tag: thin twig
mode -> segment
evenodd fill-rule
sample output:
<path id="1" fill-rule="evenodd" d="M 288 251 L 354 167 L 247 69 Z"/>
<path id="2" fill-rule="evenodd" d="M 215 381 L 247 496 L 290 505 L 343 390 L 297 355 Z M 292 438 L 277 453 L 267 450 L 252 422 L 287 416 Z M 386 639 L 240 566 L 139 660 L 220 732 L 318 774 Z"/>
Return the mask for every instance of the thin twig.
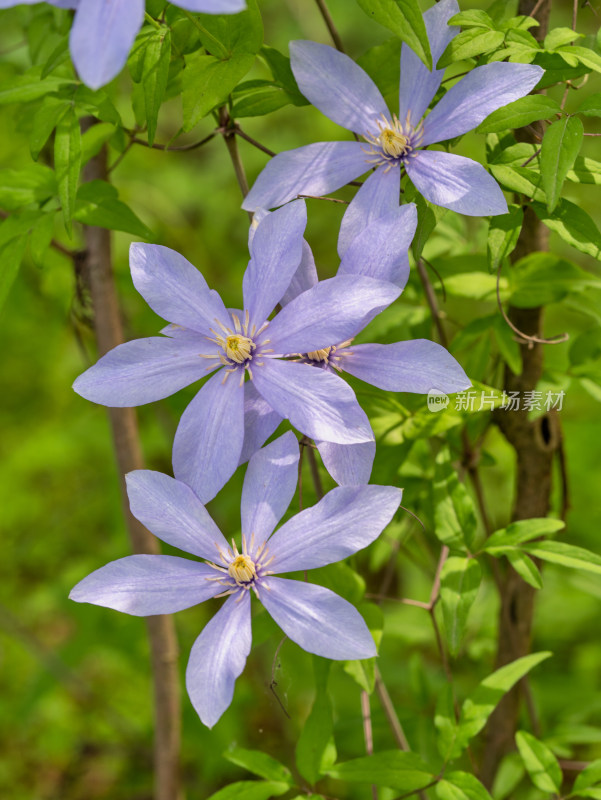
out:
<path id="1" fill-rule="evenodd" d="M 435 274 L 439 281 L 441 288 L 443 296 L 443 302 L 446 303 L 447 296 L 446 294 L 446 290 L 443 279 L 438 271 L 431 262 L 425 259 L 422 254 L 421 259 Z"/>
<path id="2" fill-rule="evenodd" d="M 301 194 L 296 197 L 304 199 L 310 199 L 323 200 L 335 203 L 349 205 L 351 201 L 341 200 L 343 199 L 334 198 L 326 196 L 320 196 Z"/>
<path id="3" fill-rule="evenodd" d="M 166 144 L 156 143 L 150 144 L 143 139 L 135 137 L 132 140 L 132 144 L 137 144 L 151 149 L 155 149 L 163 151 L 176 152 L 188 152 L 199 148 L 213 139 L 218 133 L 222 133 L 221 129 L 216 129 L 200 141 L 186 145 L 174 146 Z"/>
<path id="4" fill-rule="evenodd" d="M 435 293 L 422 260 L 420 258 L 417 262 L 418 273 L 422 284 L 431 313 L 432 317 L 437 329 L 439 339 L 444 348 L 448 348 L 448 339 L 446 333 L 442 324 Z"/>
<path id="5" fill-rule="evenodd" d="M 375 667 L 375 687 L 382 707 L 396 742 L 399 748 L 404 751 L 410 751 L 410 747 L 392 701 L 389 694 L 378 667 Z"/>
<path id="6" fill-rule="evenodd" d="M 276 153 L 260 143 L 255 139 L 250 136 L 244 131 L 240 127 L 236 122 L 234 129 L 235 134 L 239 136 L 252 145 L 263 152 L 272 157 L 276 156 Z"/>
<path id="7" fill-rule="evenodd" d="M 343 53 L 345 52 L 343 44 L 327 6 L 325 0 L 316 0 L 317 5 L 323 18 L 337 50 Z"/>
<path id="8" fill-rule="evenodd" d="M 432 787 L 438 784 L 439 778 L 435 779 L 424 786 L 405 793 L 394 798 L 393 800 L 403 800 L 416 794 L 423 792 Z"/>
<path id="9" fill-rule="evenodd" d="M 534 343 L 540 344 L 551 345 L 558 344 L 566 341 L 570 338 L 567 332 L 558 335 L 549 339 L 546 339 L 524 333 L 515 326 L 505 311 L 500 296 L 500 282 L 501 272 L 503 264 L 501 262 L 497 270 L 496 283 L 496 295 L 498 307 L 506 323 L 520 338 L 523 343 L 527 343 L 531 348 Z"/>
<path id="10" fill-rule="evenodd" d="M 534 17 L 538 11 L 545 1 L 546 0 L 538 0 L 538 1 L 528 15 L 530 17 Z"/>
<path id="11" fill-rule="evenodd" d="M 239 154 L 235 132 L 235 123 L 232 123 L 227 107 L 223 106 L 219 111 L 220 129 L 231 159 L 239 186 L 243 197 L 246 197 L 249 192 L 249 187 L 245 171 Z M 252 212 L 247 212 L 251 223 L 253 216 Z"/>
<path id="12" fill-rule="evenodd" d="M 373 735 L 371 718 L 370 701 L 369 695 L 365 690 L 361 690 L 361 705 L 363 725 L 364 736 L 366 752 L 369 757 L 373 754 Z M 378 800 L 378 793 L 377 786 L 372 784 L 371 788 L 373 800 Z"/>
<path id="13" fill-rule="evenodd" d="M 277 646 L 272 664 L 271 677 L 269 688 L 274 696 L 283 712 L 288 719 L 292 719 L 276 691 L 276 688 L 278 684 L 275 678 L 275 672 L 278 666 L 278 657 L 282 646 L 288 638 L 285 634 Z"/>
<path id="14" fill-rule="evenodd" d="M 535 158 L 541 153 L 542 148 L 538 148 L 527 160 L 520 165 L 521 167 L 525 167 Z"/>

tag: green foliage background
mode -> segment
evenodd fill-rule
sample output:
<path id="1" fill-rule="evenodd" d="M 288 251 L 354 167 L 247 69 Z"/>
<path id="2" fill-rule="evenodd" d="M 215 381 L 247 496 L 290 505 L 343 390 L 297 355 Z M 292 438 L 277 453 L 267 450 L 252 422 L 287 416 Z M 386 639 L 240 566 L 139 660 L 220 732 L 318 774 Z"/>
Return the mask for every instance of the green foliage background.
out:
<path id="1" fill-rule="evenodd" d="M 70 388 L 73 379 L 95 359 L 87 297 L 78 296 L 71 261 L 52 249 L 36 260 L 28 253 L 2 313 L 2 366 L 0 370 L 0 529 L 0 795 L 15 800 L 132 800 L 151 796 L 152 709 L 145 621 L 67 600 L 69 589 L 88 572 L 129 552 L 105 410 L 78 397 Z M 154 233 L 156 242 L 174 248 L 199 267 L 229 305 L 236 306 L 247 255 L 247 215 L 239 209 L 240 194 L 223 141 L 219 138 L 191 152 L 164 152 L 135 145 L 111 175 L 121 197 Z M 560 757 L 586 761 L 601 757 L 601 640 L 599 636 L 600 583 L 597 575 L 547 565 L 537 603 L 532 651 L 554 652 L 535 672 L 532 689 L 545 740 Z M 254 647 L 230 709 L 212 732 L 205 729 L 184 697 L 184 779 L 188 798 L 203 799 L 224 784 L 251 776 L 221 755 L 233 745 L 263 750 L 294 769 L 294 749 L 316 691 L 311 657 L 287 641 L 275 664 L 276 689 L 291 717 L 286 718 L 268 687 L 280 634 L 264 613 L 253 620 Z M 571 365 L 570 350 L 578 336 L 599 325 L 601 290 L 590 287 L 548 307 L 546 335 L 569 331 L 571 341 L 547 348 L 544 388 L 565 389 L 563 420 L 571 504 L 566 541 L 599 552 L 601 506 L 599 502 L 601 419 L 598 359 L 582 384 Z M 427 611 L 392 602 L 385 604 L 385 628 L 379 664 L 410 742 L 422 755 L 435 757 L 433 718 L 437 698 L 446 683 Z M 375 546 L 355 561 L 367 587 L 336 567 L 320 577 L 350 599 L 360 602 L 363 589 L 376 594 L 386 579 L 388 595 L 427 600 L 438 555 L 439 543 L 408 516 L 401 516 Z M 471 321 L 496 312 L 490 281 L 475 293 L 472 272 L 486 273 L 487 222 L 447 213 L 424 250 L 447 285 L 446 314 L 458 333 Z M 381 442 L 373 482 L 394 482 L 406 489 L 404 504 L 430 524 L 433 454 L 425 436 L 414 443 L 401 434 Z M 498 598 L 489 580 L 481 586 L 460 654 L 451 664 L 458 694 L 463 699 L 493 668 Z M 267 116 L 239 120 L 245 131 L 275 151 L 340 136 L 340 130 L 310 106 L 287 106 Z M 330 42 L 316 6 L 306 0 L 260 0 L 266 42 L 284 52 L 292 38 Z M 482 477 L 494 529 L 508 524 L 514 494 L 511 450 L 494 426 L 482 446 Z M 364 755 L 358 684 L 335 663 L 329 680 L 339 761 Z M 194 389 L 139 410 L 142 438 L 149 468 L 170 472 L 170 450 L 177 422 Z M 421 288 L 414 274 L 401 301 L 372 325 L 382 341 L 434 336 Z M 133 235 L 114 234 L 115 263 L 128 338 L 150 335 L 163 324 L 131 287 L 126 253 Z M 344 206 L 310 199 L 308 235 L 322 278 L 334 274 L 336 235 Z M 355 59 L 390 35 L 349 0 L 331 0 L 329 5 L 349 54 Z M 30 165 L 31 116 L 15 105 L 0 107 L 0 168 Z M 20 8 L 2 14 L 0 81 L 6 81 L 29 64 L 20 23 L 30 11 Z M 499 351 L 487 332 L 451 348 L 472 378 L 491 384 L 499 369 Z M 212 601 L 177 615 L 182 677 L 190 646 L 219 603 Z M 223 531 L 238 533 L 241 474 L 237 474 L 209 508 Z M 548 797 L 524 781 L 518 756 L 507 761 L 494 797 Z M 181 103 L 176 97 L 161 107 L 156 142 L 168 142 L 181 126 Z M 569 183 L 564 195 L 599 221 L 598 186 Z M 601 278 L 600 265 L 553 234 L 551 250 Z M 378 434 L 388 428 L 393 412 L 356 386 Z M 374 698 L 372 708 L 376 752 L 394 747 L 383 713 Z M 126 69 L 116 81 L 118 109 L 132 127 L 131 79 Z M 267 157 L 240 139 L 242 156 L 251 184 Z M 454 152 L 484 156 L 484 135 L 465 135 Z M 570 26 L 572 3 L 554 2 L 553 25 Z M 579 15 L 579 31 L 595 36 L 599 19 L 586 7 Z M 329 792 L 337 796 L 364 797 L 368 787 L 347 788 L 332 780 Z M 595 74 L 568 102 L 577 103 L 600 86 Z M 209 117 L 182 141 L 196 142 L 213 129 Z M 399 398 L 408 413 L 426 410 L 425 398 Z M 389 56 L 382 67 L 394 87 L 398 60 Z M 586 139 L 582 155 L 599 158 L 599 139 Z M 308 473 L 304 478 L 305 503 L 314 502 Z M 473 415 L 470 425 L 476 435 L 486 413 Z M 257 64 L 246 79 L 266 77 Z M 58 216 L 54 236 L 66 242 Z M 562 86 L 548 92 L 559 101 Z M 586 130 L 599 130 L 593 117 Z M 461 1 L 462 10 L 480 5 Z"/>

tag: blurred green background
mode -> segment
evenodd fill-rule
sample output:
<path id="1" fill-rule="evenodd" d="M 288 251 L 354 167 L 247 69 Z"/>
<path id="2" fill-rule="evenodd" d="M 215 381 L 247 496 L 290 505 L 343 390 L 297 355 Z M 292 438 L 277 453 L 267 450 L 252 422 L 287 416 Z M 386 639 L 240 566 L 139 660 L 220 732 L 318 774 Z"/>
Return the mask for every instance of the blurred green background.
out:
<path id="1" fill-rule="evenodd" d="M 66 599 L 70 588 L 90 571 L 131 551 L 121 515 L 119 490 L 105 410 L 80 398 L 70 388 L 75 377 L 95 360 L 88 298 L 78 296 L 71 262 L 51 249 L 39 266 L 28 255 L 3 312 L 0 381 L 0 565 L 0 796 L 17 800 L 144 800 L 152 793 L 152 703 L 145 621 Z M 247 261 L 247 215 L 238 208 L 241 198 L 224 143 L 217 137 L 205 147 L 187 153 L 163 152 L 136 145 L 111 175 L 123 198 L 155 233 L 157 242 L 182 252 L 233 307 L 239 303 L 241 278 Z M 269 689 L 275 652 L 281 637 L 275 625 L 255 608 L 254 646 L 231 707 L 212 732 L 204 728 L 184 695 L 184 781 L 187 797 L 200 800 L 225 783 L 251 776 L 221 757 L 231 745 L 263 749 L 292 767 L 296 742 L 314 693 L 311 658 L 287 640 L 276 663 L 277 690 L 291 717 L 286 718 Z M 544 589 L 538 594 L 533 650 L 553 650 L 554 656 L 534 672 L 533 691 L 545 738 L 566 758 L 584 760 L 601 757 L 601 642 L 599 631 L 601 587 L 594 577 L 546 566 Z M 426 755 L 433 751 L 432 720 L 437 694 L 445 681 L 426 611 L 388 602 L 380 667 L 412 746 Z M 599 404 L 577 381 L 559 377 L 567 366 L 571 342 L 546 349 L 546 386 L 565 388 L 563 419 L 570 491 L 567 540 L 599 552 L 601 456 Z M 392 558 L 389 594 L 427 600 L 438 551 L 436 540 L 407 516 L 400 516 L 380 541 L 356 562 L 370 592 L 378 591 Z M 486 222 L 447 213 L 426 251 L 443 278 L 485 268 Z M 341 136 L 342 131 L 313 108 L 288 106 L 267 117 L 240 120 L 245 131 L 275 151 Z M 461 695 L 492 669 L 498 599 L 489 580 L 481 588 L 464 650 L 452 666 Z M 426 516 L 431 464 L 427 439 L 413 445 L 382 446 L 373 480 L 406 486 L 405 506 Z M 330 43 L 321 18 L 312 0 L 261 0 L 266 42 L 286 53 L 289 39 L 307 38 Z M 171 444 L 179 416 L 195 391 L 194 387 L 138 412 L 148 467 L 169 472 Z M 507 523 L 513 498 L 512 452 L 494 427 L 484 441 L 482 474 L 494 527 Z M 335 664 L 330 681 L 335 711 L 335 735 L 340 759 L 364 754 L 358 685 Z M 131 236 L 114 234 L 114 261 L 128 338 L 151 335 L 163 325 L 132 288 L 126 256 Z M 385 341 L 434 335 L 421 291 L 414 275 L 400 303 L 372 328 Z M 337 270 L 336 234 L 344 206 L 310 200 L 308 234 L 322 278 Z M 368 20 L 353 0 L 330 0 L 329 6 L 350 55 L 357 57 L 389 36 L 386 30 Z M 27 139 L 32 117 L 26 111 L 12 106 L 0 108 L 0 167 L 30 164 Z M 21 26 L 24 9 L 2 12 L 0 79 L 6 80 L 30 64 Z M 209 506 L 224 533 L 238 534 L 242 470 Z M 183 673 L 192 643 L 220 601 L 212 601 L 176 615 Z M 453 333 L 478 316 L 495 312 L 494 300 L 449 295 L 444 306 Z M 572 339 L 595 324 L 592 318 L 564 304 L 548 308 L 546 336 L 569 331 Z M 168 101 L 161 111 L 157 141 L 168 142 L 181 125 L 180 100 Z M 476 377 L 472 346 L 455 353 L 471 375 L 492 384 L 498 375 L 493 353 L 479 353 L 486 368 Z M 109 90 L 125 120 L 133 126 L 130 77 L 125 70 Z M 599 221 L 598 187 L 569 184 L 567 196 Z M 394 747 L 381 708 L 373 699 L 375 749 Z M 243 141 L 238 144 L 251 183 L 267 158 Z M 552 249 L 599 275 L 599 265 L 552 236 Z M 600 19 L 589 6 L 580 11 L 579 31 L 595 35 Z M 553 24 L 570 25 L 572 2 L 554 0 Z M 484 154 L 484 136 L 468 135 L 456 152 Z M 207 119 L 182 141 L 197 141 L 213 129 Z M 595 73 L 576 99 L 600 89 Z M 425 398 L 399 398 L 412 409 L 425 408 Z M 305 503 L 313 502 L 309 474 L 304 475 Z M 588 139 L 588 155 L 599 155 L 599 139 Z M 511 781 L 501 785 L 497 796 L 511 796 Z M 55 237 L 67 241 L 57 217 Z M 460 0 L 461 9 L 481 7 L 478 3 Z M 248 78 L 265 76 L 259 64 Z"/>

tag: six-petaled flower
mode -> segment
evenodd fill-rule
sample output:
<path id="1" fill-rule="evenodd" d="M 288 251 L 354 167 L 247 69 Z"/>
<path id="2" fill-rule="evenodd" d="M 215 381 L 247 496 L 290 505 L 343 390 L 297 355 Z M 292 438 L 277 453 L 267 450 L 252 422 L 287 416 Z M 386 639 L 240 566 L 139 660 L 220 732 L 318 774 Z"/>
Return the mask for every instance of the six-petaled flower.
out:
<path id="1" fill-rule="evenodd" d="M 306 651 L 335 660 L 364 659 L 377 655 L 374 641 L 360 613 L 348 602 L 322 586 L 278 577 L 274 574 L 317 568 L 340 560 L 371 544 L 391 520 L 401 502 L 401 489 L 370 485 L 335 488 L 312 507 L 302 511 L 273 532 L 295 494 L 300 450 L 295 436 L 290 431 L 255 454 L 248 464 L 241 500 L 242 546 L 229 545 L 197 496 L 187 485 L 160 473 L 142 470 L 126 476 L 132 513 L 157 536 L 166 542 L 206 561 L 201 562 L 167 555 L 132 555 L 107 564 L 81 581 L 69 595 L 75 601 L 92 603 L 139 616 L 168 613 L 187 608 L 212 597 L 229 596 L 225 603 L 200 634 L 192 649 L 185 677 L 189 696 L 202 721 L 211 728 L 231 703 L 235 681 L 242 671 L 251 647 L 250 593 L 254 593 L 285 634 Z"/>

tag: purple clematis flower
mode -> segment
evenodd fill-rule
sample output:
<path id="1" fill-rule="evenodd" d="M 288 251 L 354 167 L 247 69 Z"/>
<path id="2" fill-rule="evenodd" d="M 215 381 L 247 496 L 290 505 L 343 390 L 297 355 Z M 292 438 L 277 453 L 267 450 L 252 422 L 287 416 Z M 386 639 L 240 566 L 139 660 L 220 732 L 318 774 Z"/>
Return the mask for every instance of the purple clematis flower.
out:
<path id="1" fill-rule="evenodd" d="M 328 346 L 300 354 L 302 362 L 335 374 L 348 373 L 378 388 L 389 391 L 426 394 L 432 389 L 446 394 L 466 390 L 471 384 L 462 367 L 446 349 L 437 343 L 423 339 L 386 344 L 353 344 L 352 336 L 345 340 L 330 340 Z M 339 265 L 338 276 L 366 275 L 372 278 L 389 281 L 404 289 L 409 277 L 409 262 L 407 252 L 416 230 L 417 214 L 415 204 L 405 204 L 377 220 L 370 222 L 348 247 Z M 315 439 L 325 468 L 339 485 L 356 485 L 369 482 L 375 454 L 375 441 L 345 444 Z M 281 303 L 286 306 L 280 314 L 283 320 L 291 312 L 296 298 L 303 294 L 310 296 L 310 290 L 320 284 L 310 245 L 304 240 L 302 261 Z M 276 414 L 268 417 L 274 431 L 280 421 Z M 255 220 L 263 219 L 270 212 L 260 211 L 255 214 Z M 354 334 L 358 334 L 371 319 L 367 317 Z"/>
<path id="2" fill-rule="evenodd" d="M 300 450 L 295 435 L 288 432 L 255 454 L 250 461 L 244 481 L 241 505 L 242 546 L 238 548 L 233 539 L 231 548 L 197 496 L 187 485 L 158 472 L 140 470 L 128 474 L 127 487 L 132 513 L 160 539 L 192 555 L 205 559 L 206 563 L 165 555 L 132 555 L 107 564 L 81 581 L 69 594 L 74 601 L 87 602 L 139 616 L 170 613 L 196 605 L 206 599 L 228 595 L 228 599 L 204 629 L 193 646 L 186 672 L 186 683 L 190 698 L 203 723 L 212 728 L 231 703 L 236 678 L 242 673 L 251 645 L 251 590 L 288 637 L 309 652 L 334 660 L 363 659 L 376 656 L 374 641 L 362 617 L 351 604 L 322 586 L 272 576 L 278 573 L 317 568 L 341 560 L 370 544 L 390 522 L 401 502 L 402 489 L 386 486 L 339 487 L 329 492 L 316 505 L 298 513 L 273 533 L 295 494 Z"/>
<path id="3" fill-rule="evenodd" d="M 444 69 L 429 71 L 406 44 L 402 45 L 399 115 L 392 114 L 372 79 L 349 57 L 328 46 L 308 41 L 297 41 L 290 44 L 291 65 L 300 90 L 311 103 L 333 121 L 363 137 L 365 143 L 352 141 L 317 143 L 279 154 L 267 164 L 242 204 L 244 209 L 271 208 L 284 204 L 298 195 L 323 195 L 335 190 L 369 170 L 374 169 L 348 208 L 342 224 L 342 254 L 352 239 L 366 223 L 398 205 L 401 169 L 405 170 L 418 191 L 430 202 L 467 215 L 481 216 L 507 213 L 507 205 L 500 187 L 481 165 L 471 159 L 444 152 L 425 150 L 426 146 L 454 138 L 471 130 L 493 111 L 527 94 L 540 79 L 543 71 L 539 66 L 501 62 L 477 67 L 452 87 L 424 119 L 425 113 L 442 81 Z M 458 30 L 446 24 L 459 10 L 456 0 L 442 0 L 424 14 L 434 65 Z"/>
<path id="4" fill-rule="evenodd" d="M 98 89 L 114 78 L 124 66 L 136 36 L 143 23 L 145 8 L 145 0 L 46 0 L 51 4 L 60 8 L 75 9 L 76 13 L 70 36 L 70 48 L 73 62 L 82 81 L 92 89 Z M 173 4 L 189 11 L 215 14 L 240 12 L 246 8 L 246 0 L 172 0 Z M 17 5 L 36 3 L 40 0 L 0 0 L 0 10 Z"/>
<path id="5" fill-rule="evenodd" d="M 282 418 L 288 418 L 294 427 L 312 439 L 347 444 L 373 441 L 373 432 L 348 383 L 328 371 L 317 370 L 298 360 L 298 356 L 349 339 L 401 293 L 398 285 L 362 275 L 342 275 L 319 283 L 301 294 L 268 322 L 268 317 L 285 294 L 301 262 L 306 215 L 305 201 L 296 201 L 261 219 L 250 245 L 251 259 L 243 279 L 244 312 L 227 310 L 217 292 L 210 290 L 199 271 L 177 253 L 165 247 L 142 244 L 133 244 L 130 253 L 133 283 L 154 311 L 173 324 L 162 331 L 166 336 L 137 340 L 115 347 L 75 381 L 74 389 L 85 398 L 107 406 L 134 406 L 161 399 L 213 372 L 183 414 L 174 440 L 173 461 L 175 476 L 190 485 L 203 503 L 213 498 L 241 463 L 249 458 L 268 438 Z"/>

